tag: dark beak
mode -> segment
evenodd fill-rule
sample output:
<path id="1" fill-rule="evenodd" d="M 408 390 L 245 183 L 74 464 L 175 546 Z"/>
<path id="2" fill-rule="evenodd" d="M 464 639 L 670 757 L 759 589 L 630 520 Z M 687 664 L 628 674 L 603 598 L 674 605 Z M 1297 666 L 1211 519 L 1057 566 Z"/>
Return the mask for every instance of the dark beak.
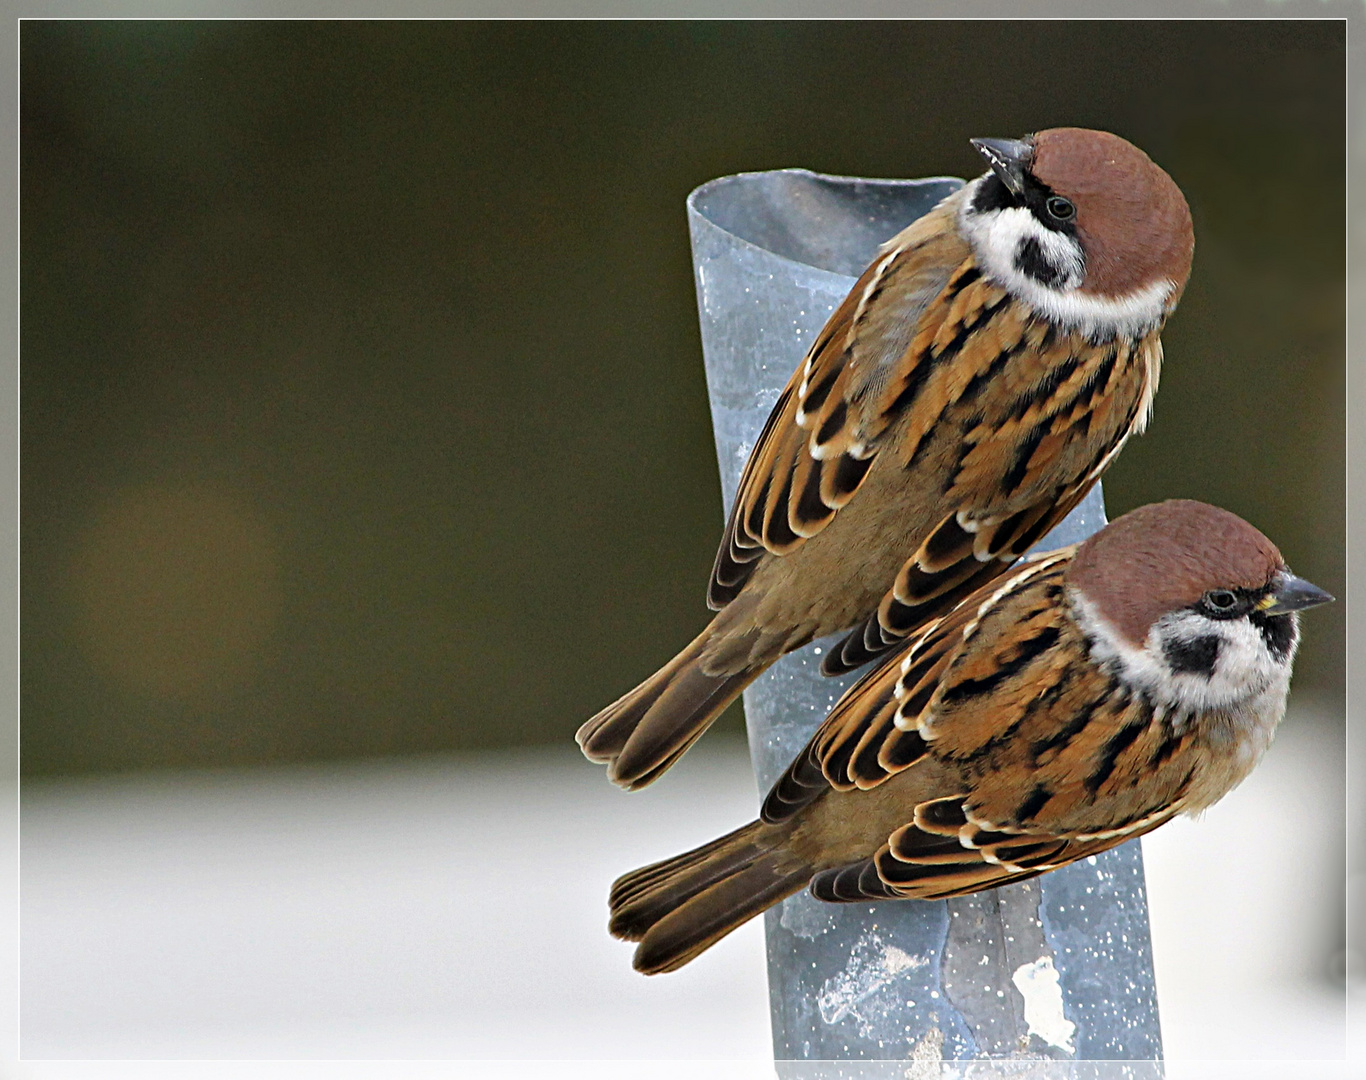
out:
<path id="1" fill-rule="evenodd" d="M 1334 597 L 1311 583 L 1284 570 L 1278 577 L 1274 589 L 1258 606 L 1260 611 L 1269 615 L 1278 615 L 1307 609 L 1334 601 Z"/>
<path id="2" fill-rule="evenodd" d="M 1032 162 L 1033 148 L 1029 143 L 1016 140 L 988 138 L 974 138 L 969 141 L 986 160 L 992 169 L 1014 196 L 1021 197 L 1024 191 L 1024 173 Z"/>

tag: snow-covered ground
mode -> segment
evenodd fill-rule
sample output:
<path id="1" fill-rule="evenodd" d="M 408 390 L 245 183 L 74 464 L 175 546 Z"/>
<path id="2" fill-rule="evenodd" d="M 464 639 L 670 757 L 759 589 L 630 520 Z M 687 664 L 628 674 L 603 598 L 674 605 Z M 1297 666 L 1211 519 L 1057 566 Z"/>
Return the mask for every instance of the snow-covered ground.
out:
<path id="1" fill-rule="evenodd" d="M 124 1065 L 35 1059 L 387 1059 L 381 1062 L 253 1064 L 250 1076 L 471 1076 L 474 1066 L 432 1071 L 432 1059 L 593 1059 L 592 1066 L 556 1066 L 556 1075 L 641 1075 L 629 1059 L 650 1059 L 652 1075 L 688 1075 L 700 1059 L 720 1059 L 708 1075 L 771 1076 L 761 923 L 753 922 L 678 974 L 646 980 L 629 970 L 630 948 L 605 934 L 606 885 L 624 869 L 688 848 L 753 816 L 757 795 L 741 745 L 705 739 L 664 782 L 633 796 L 617 792 L 572 749 L 328 766 L 120 777 L 27 785 L 22 803 L 21 1063 L 15 1077 L 238 1076 L 231 1064 Z M 1322 976 L 1343 904 L 1343 750 L 1340 729 L 1303 711 L 1291 715 L 1267 760 L 1246 784 L 1199 821 L 1177 821 L 1144 840 L 1168 1076 L 1339 1076 L 1347 1066 L 1284 1059 L 1342 1058 L 1347 1029 L 1342 998 Z M 481 1074 L 507 1078 L 545 1071 L 509 1061 L 478 1066 Z M 1218 1065 L 1231 1057 L 1258 1065 Z"/>

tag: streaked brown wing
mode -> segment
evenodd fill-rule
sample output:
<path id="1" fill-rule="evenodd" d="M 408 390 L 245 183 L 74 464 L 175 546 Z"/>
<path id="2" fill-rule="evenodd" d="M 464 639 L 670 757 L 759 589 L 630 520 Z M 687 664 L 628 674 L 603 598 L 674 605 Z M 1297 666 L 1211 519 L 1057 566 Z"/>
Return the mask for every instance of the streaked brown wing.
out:
<path id="1" fill-rule="evenodd" d="M 906 562 L 876 610 L 827 655 L 822 670 L 833 675 L 853 670 L 892 649 L 911 632 L 999 574 L 1055 526 L 1079 503 L 1131 434 L 1144 427 L 1160 361 L 1160 343 L 1155 334 L 1137 341 L 1081 342 L 1034 320 L 1016 325 L 1002 316 L 996 343 L 974 341 L 952 375 L 930 380 L 913 407 L 903 449 L 908 467 L 942 471 L 945 515 Z M 998 392 L 983 397 L 980 392 L 989 379 L 998 382 Z"/>
<path id="2" fill-rule="evenodd" d="M 1063 599 L 1064 578 L 1074 547 L 1031 559 L 921 631 L 891 660 L 852 687 L 770 797 L 785 806 L 796 804 L 793 793 L 819 794 L 814 764 L 829 787 L 872 789 L 927 754 L 956 766 L 964 788 L 908 806 L 908 821 L 869 859 L 821 872 L 811 881 L 814 896 L 834 902 L 958 896 L 1032 877 L 1143 834 L 1178 812 L 1191 775 L 1185 752 L 1188 736 L 1178 737 L 1146 701 L 1127 692 L 1109 672 L 1091 663 Z M 1096 829 L 1094 822 L 1127 821 L 1122 828 Z M 1131 777 L 1143 774 L 1141 793 Z"/>
<path id="3" fill-rule="evenodd" d="M 935 898 L 960 895 L 1031 877 L 1109 848 L 1151 830 L 1180 812 L 1199 761 L 1193 745 L 1199 726 L 1156 706 L 1144 693 L 1133 691 L 1104 666 L 1091 663 L 1077 623 L 1066 617 L 1063 577 L 1072 548 L 1030 561 L 985 602 L 977 605 L 926 706 L 915 715 L 915 730 L 933 757 L 956 767 L 963 780 L 961 790 L 922 801 L 872 858 L 824 873 L 812 884 L 815 894 L 834 901 L 899 897 Z"/>
<path id="4" fill-rule="evenodd" d="M 841 790 L 874 786 L 889 775 L 911 765 L 926 752 L 925 744 L 916 731 L 899 729 L 894 722 L 904 702 L 909 709 L 933 691 L 933 685 L 957 646 L 969 612 L 966 604 L 947 618 L 927 625 L 905 648 L 865 675 L 842 695 L 808 744 L 770 790 L 761 809 L 761 817 L 768 822 L 784 821 L 831 787 Z"/>
<path id="5" fill-rule="evenodd" d="M 824 757 L 832 740 L 840 746 L 855 738 L 867 725 L 884 720 L 896 707 L 895 693 L 900 679 L 900 664 L 898 658 L 890 658 L 888 662 L 868 673 L 843 694 L 812 738 L 771 788 L 762 805 L 760 815 L 765 822 L 777 823 L 788 819 L 833 786 L 826 772 Z M 839 785 L 846 789 L 854 786 L 846 781 Z"/>
<path id="6" fill-rule="evenodd" d="M 845 692 L 807 745 L 769 793 L 761 810 L 764 821 L 782 821 L 832 787 L 838 790 L 870 789 L 913 764 L 930 750 L 918 726 L 965 640 L 978 624 L 985 610 L 1029 587 L 1039 590 L 1038 580 L 1057 581 L 1073 548 L 1019 567 L 1007 580 L 982 588 L 947 615 L 924 626 L 895 653 Z"/>
<path id="7" fill-rule="evenodd" d="M 915 348 L 951 309 L 957 281 L 965 287 L 976 279 L 967 246 L 953 227 L 954 202 L 921 218 L 888 243 L 829 320 L 779 398 L 747 462 L 714 565 L 708 593 L 708 605 L 717 610 L 736 597 L 763 554 L 786 555 L 823 529 L 855 494 L 880 450 L 884 433 L 905 404 L 883 392 L 889 383 L 900 384 L 927 358 Z"/>
<path id="8" fill-rule="evenodd" d="M 1025 880 L 1101 852 L 1158 827 L 1177 811 L 1172 811 L 1107 836 L 1088 839 L 1072 839 L 1043 833 L 1011 834 L 978 829 L 969 847 L 953 829 L 908 825 L 899 831 L 870 859 L 817 874 L 811 884 L 812 894 L 829 902 L 863 902 L 886 899 L 939 899 L 964 895 Z M 923 804 L 915 809 L 918 822 L 925 815 L 947 822 L 962 817 L 963 796 Z"/>
<path id="9" fill-rule="evenodd" d="M 1035 543 L 1079 504 L 1094 481 L 971 532 L 961 527 L 956 513 L 945 518 L 900 572 L 877 609 L 828 653 L 821 669 L 827 675 L 845 674 L 885 655 L 928 621 L 948 612 L 974 592 L 987 588 Z"/>

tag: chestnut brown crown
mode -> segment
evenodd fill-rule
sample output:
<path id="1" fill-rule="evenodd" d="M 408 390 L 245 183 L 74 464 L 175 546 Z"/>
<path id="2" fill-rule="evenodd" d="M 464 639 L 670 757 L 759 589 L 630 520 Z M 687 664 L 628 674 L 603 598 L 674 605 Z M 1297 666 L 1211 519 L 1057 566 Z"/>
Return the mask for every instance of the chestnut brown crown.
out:
<path id="1" fill-rule="evenodd" d="M 1081 291 L 1107 297 L 1121 297 L 1161 279 L 1176 285 L 1168 305 L 1175 305 L 1190 273 L 1194 244 L 1193 226 L 1188 205 L 1178 185 L 1138 147 L 1109 132 L 1064 126 L 1039 132 L 1028 140 L 1034 149 L 1029 170 L 1036 179 L 1076 206 L 1076 229 L 1087 255 L 1087 269 Z"/>
<path id="2" fill-rule="evenodd" d="M 1142 646 L 1153 623 L 1164 615 L 1191 606 L 1210 590 L 1264 590 L 1286 566 L 1277 547 L 1258 530 L 1231 512 L 1193 500 L 1172 500 L 1142 507 L 1117 519 L 1081 544 L 1066 574 L 1068 584 L 1078 589 L 1129 642 Z"/>

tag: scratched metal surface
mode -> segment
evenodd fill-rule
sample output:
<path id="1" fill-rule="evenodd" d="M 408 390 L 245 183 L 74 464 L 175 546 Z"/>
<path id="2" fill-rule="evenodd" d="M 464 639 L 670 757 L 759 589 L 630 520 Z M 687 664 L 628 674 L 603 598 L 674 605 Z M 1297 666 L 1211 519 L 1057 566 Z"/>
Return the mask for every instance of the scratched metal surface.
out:
<path id="1" fill-rule="evenodd" d="M 765 915 L 775 1059 L 794 1077 L 844 1075 L 831 1060 L 1021 1059 L 1075 1061 L 1160 1059 L 1161 1049 L 1140 845 L 1134 841 L 1104 855 L 1027 883 L 948 902 L 901 901 L 869 905 L 828 905 L 802 892 Z M 702 337 L 724 501 L 728 513 L 744 462 L 785 382 L 824 322 L 881 243 L 963 183 L 958 180 L 870 181 L 783 170 L 721 178 L 694 190 L 688 202 Z M 744 694 L 752 761 L 761 790 L 766 791 L 854 677 L 823 679 L 817 668 L 832 640 L 819 641 L 776 664 Z M 1045 549 L 1077 541 L 1105 523 L 1100 486 L 1039 547 Z"/>

